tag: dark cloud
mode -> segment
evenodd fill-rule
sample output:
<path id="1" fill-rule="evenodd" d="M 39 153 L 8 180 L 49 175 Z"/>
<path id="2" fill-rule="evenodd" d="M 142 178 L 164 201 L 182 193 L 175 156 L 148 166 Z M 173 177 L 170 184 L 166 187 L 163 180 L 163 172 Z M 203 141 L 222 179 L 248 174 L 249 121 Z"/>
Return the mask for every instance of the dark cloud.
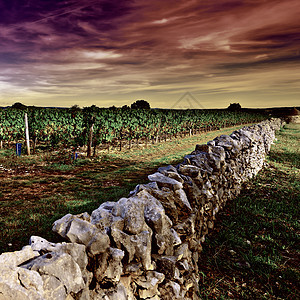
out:
<path id="1" fill-rule="evenodd" d="M 165 98 L 172 93 L 189 90 L 206 95 L 240 91 L 247 93 L 253 89 L 264 91 L 278 82 L 275 71 L 286 77 L 281 86 L 283 93 L 296 85 L 291 76 L 298 78 L 300 35 L 299 17 L 300 5 L 299 0 L 273 1 L 250 0 L 240 1 L 231 0 L 209 1 L 179 0 L 175 2 L 156 0 L 121 0 L 69 0 L 65 1 L 43 0 L 12 0 L 0 2 L 0 67 L 2 71 L 0 78 L 0 91 L 17 87 L 20 93 L 25 93 L 28 97 L 47 98 L 51 94 L 69 95 L 68 87 L 78 94 L 78 98 L 88 95 L 89 99 L 103 94 L 116 95 L 135 94 L 140 91 L 148 95 L 152 93 L 165 93 Z M 262 71 L 268 74 L 268 80 L 262 80 L 263 84 L 255 79 L 260 76 Z"/>
<path id="2" fill-rule="evenodd" d="M 265 58 L 249 62 L 233 63 L 229 63 L 219 64 L 218 69 L 222 70 L 226 70 L 226 75 L 231 75 L 235 73 L 246 72 L 250 72 L 251 70 L 266 69 L 281 67 L 282 68 L 289 65 L 295 66 L 296 65 L 300 66 L 300 53 L 298 53 L 298 54 L 281 57 L 270 58 L 266 57 Z M 290 80 L 284 81 L 283 79 L 283 83 L 288 83 L 295 82 L 294 80 Z"/>

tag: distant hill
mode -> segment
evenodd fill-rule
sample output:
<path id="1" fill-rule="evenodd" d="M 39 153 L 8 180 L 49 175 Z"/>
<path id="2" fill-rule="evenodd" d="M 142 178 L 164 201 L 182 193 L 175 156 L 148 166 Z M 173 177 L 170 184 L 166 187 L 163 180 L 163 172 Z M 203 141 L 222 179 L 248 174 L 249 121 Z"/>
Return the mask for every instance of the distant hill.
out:
<path id="1" fill-rule="evenodd" d="M 255 112 L 262 113 L 270 115 L 274 117 L 285 117 L 293 114 L 293 113 L 295 109 L 300 110 L 300 107 L 275 107 L 271 108 L 256 109 L 250 108 L 242 108 L 241 111 L 250 112 Z"/>

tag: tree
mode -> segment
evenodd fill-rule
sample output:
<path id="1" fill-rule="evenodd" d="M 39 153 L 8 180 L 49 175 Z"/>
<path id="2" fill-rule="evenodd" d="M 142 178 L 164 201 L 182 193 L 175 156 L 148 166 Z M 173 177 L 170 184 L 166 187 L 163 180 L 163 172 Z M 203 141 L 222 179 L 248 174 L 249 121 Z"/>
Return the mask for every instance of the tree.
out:
<path id="1" fill-rule="evenodd" d="M 132 104 L 131 105 L 131 109 L 150 109 L 150 105 L 147 101 L 143 100 L 138 100 Z"/>
<path id="2" fill-rule="evenodd" d="M 77 105 L 73 105 L 70 109 L 70 111 L 73 119 L 74 118 L 75 118 L 78 113 L 81 112 L 81 108 Z"/>
<path id="3" fill-rule="evenodd" d="M 238 103 L 232 103 L 228 106 L 227 110 L 232 111 L 240 111 L 241 109 L 241 105 Z"/>
<path id="4" fill-rule="evenodd" d="M 81 108 L 76 104 L 74 105 L 69 109 L 73 112 L 77 112 L 81 111 Z"/>
<path id="5" fill-rule="evenodd" d="M 17 102 L 13 104 L 12 107 L 13 108 L 18 109 L 22 109 L 22 110 L 27 108 L 27 106 L 19 102 Z"/>

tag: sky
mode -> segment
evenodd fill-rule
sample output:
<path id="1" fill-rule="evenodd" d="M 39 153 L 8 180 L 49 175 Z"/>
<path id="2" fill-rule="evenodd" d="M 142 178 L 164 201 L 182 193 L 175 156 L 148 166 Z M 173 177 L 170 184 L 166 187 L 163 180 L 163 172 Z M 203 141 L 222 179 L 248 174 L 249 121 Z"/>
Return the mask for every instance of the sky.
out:
<path id="1" fill-rule="evenodd" d="M 94 105 L 102 107 L 129 105 L 137 100 L 144 99 L 153 107 L 170 108 L 226 108 L 231 103 L 238 102 L 244 107 L 300 106 L 300 0 L 292 0 L 150 0 L 0 0 L 0 106 L 7 106 L 19 101 L 26 105 L 68 107 L 76 104 L 82 107 Z"/>

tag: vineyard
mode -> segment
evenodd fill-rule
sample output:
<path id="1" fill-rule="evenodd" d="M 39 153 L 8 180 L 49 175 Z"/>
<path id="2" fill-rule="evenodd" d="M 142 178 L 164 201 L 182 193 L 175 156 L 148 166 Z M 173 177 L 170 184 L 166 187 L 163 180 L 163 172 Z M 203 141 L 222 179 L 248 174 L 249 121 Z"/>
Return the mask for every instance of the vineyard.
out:
<path id="1" fill-rule="evenodd" d="M 9 147 L 10 143 L 24 143 L 25 135 L 24 115 L 28 114 L 28 121 L 30 141 L 34 153 L 37 146 L 48 148 L 53 150 L 62 147 L 75 149 L 87 145 L 88 151 L 88 156 L 92 156 L 91 148 L 95 154 L 96 148 L 109 149 L 116 146 L 121 150 L 125 147 L 130 148 L 135 145 L 162 142 L 170 139 L 209 131 L 231 126 L 261 121 L 265 116 L 259 114 L 244 112 L 234 112 L 223 110 L 187 110 L 133 109 L 111 108 L 100 108 L 92 106 L 83 109 L 75 108 L 66 109 L 50 108 L 28 108 L 24 110 L 12 108 L 0 109 L 0 135 L 1 147 Z"/>

